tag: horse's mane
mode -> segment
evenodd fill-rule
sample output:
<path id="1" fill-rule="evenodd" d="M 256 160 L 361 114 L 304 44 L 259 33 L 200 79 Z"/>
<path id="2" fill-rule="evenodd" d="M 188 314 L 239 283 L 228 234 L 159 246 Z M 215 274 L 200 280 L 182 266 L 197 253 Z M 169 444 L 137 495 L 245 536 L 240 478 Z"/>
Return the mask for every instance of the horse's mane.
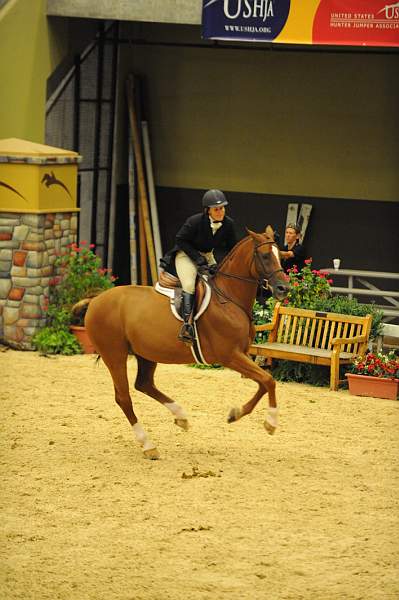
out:
<path id="1" fill-rule="evenodd" d="M 219 265 L 219 269 L 223 267 L 223 266 L 231 257 L 236 251 L 242 245 L 250 238 L 250 236 L 246 236 L 246 237 L 242 239 L 238 242 L 235 245 L 223 259 Z"/>

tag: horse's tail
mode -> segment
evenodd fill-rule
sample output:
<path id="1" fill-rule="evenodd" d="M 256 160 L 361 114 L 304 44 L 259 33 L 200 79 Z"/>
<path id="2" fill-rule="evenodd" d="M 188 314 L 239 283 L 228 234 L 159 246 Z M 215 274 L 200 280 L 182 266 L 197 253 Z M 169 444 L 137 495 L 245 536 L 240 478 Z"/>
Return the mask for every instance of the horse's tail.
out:
<path id="1" fill-rule="evenodd" d="M 89 298 L 85 298 L 81 300 L 72 306 L 71 312 L 75 317 L 79 317 L 87 308 L 92 299 L 91 297 Z"/>

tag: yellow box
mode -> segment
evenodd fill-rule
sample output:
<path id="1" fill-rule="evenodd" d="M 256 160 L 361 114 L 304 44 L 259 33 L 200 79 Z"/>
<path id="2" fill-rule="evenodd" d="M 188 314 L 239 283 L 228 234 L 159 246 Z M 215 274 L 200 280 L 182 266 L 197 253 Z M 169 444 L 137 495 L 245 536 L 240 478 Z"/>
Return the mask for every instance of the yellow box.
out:
<path id="1" fill-rule="evenodd" d="M 0 140 L 0 212 L 23 212 L 30 213 L 65 212 L 78 211 L 77 204 L 77 180 L 78 164 L 81 159 L 78 153 L 71 151 L 12 138 L 10 139 Z"/>

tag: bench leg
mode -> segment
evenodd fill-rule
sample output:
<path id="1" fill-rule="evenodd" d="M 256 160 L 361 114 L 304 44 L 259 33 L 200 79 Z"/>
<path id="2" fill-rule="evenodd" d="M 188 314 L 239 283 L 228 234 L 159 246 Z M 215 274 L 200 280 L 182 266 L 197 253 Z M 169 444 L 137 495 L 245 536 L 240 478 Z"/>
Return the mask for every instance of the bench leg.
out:
<path id="1" fill-rule="evenodd" d="M 338 390 L 339 380 L 339 353 L 337 350 L 333 350 L 331 358 L 330 375 L 330 390 L 334 391 Z"/>

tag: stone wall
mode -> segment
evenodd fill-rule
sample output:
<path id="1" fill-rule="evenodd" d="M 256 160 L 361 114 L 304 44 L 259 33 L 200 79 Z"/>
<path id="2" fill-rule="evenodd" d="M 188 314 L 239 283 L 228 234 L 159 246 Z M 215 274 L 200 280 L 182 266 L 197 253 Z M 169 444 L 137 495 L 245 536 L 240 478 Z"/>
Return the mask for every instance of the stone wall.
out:
<path id="1" fill-rule="evenodd" d="M 54 265 L 57 255 L 66 251 L 68 245 L 77 241 L 77 216 L 75 212 L 63 213 L 28 214 L 0 212 L 0 341 L 17 349 L 32 349 L 31 338 L 45 323 L 44 303 L 49 291 L 50 280 L 57 275 Z"/>

